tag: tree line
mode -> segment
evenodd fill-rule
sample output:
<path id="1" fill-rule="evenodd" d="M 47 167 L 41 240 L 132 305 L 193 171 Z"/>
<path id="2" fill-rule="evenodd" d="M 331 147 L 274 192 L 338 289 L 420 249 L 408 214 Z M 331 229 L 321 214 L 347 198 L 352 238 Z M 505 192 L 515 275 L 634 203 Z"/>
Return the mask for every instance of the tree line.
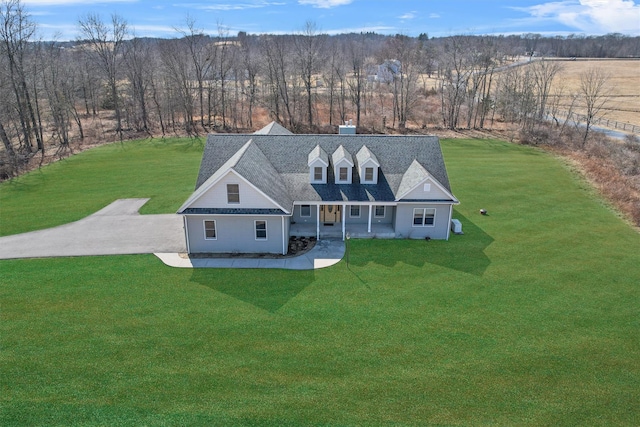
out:
<path id="1" fill-rule="evenodd" d="M 24 160 L 53 146 L 61 153 L 71 149 L 73 141 L 92 137 L 98 125 L 101 139 L 115 140 L 144 135 L 197 135 L 214 131 L 244 131 L 253 129 L 255 118 L 263 114 L 297 132 L 317 132 L 350 119 L 371 131 L 393 128 L 439 126 L 447 128 L 482 128 L 497 118 L 529 128 L 560 108 L 550 86 L 560 68 L 557 62 L 545 60 L 530 61 L 534 56 L 640 56 L 640 38 L 615 34 L 598 37 L 545 37 L 533 34 L 517 36 L 455 36 L 430 39 L 426 33 L 416 37 L 364 33 L 327 36 L 310 21 L 297 33 L 288 35 L 252 35 L 242 32 L 232 36 L 220 25 L 216 35 L 205 35 L 194 19 L 187 17 L 172 39 L 140 38 L 122 17 L 115 14 L 107 18 L 92 13 L 78 18 L 79 40 L 71 42 L 40 41 L 37 36 L 37 25 L 31 20 L 20 0 L 2 0 L 0 10 L 0 129 L 0 162 L 7 177 L 17 172 Z M 592 75 L 592 112 L 595 116 L 603 90 L 596 84 L 606 76 Z M 528 66 L 516 66 L 524 58 Z"/>

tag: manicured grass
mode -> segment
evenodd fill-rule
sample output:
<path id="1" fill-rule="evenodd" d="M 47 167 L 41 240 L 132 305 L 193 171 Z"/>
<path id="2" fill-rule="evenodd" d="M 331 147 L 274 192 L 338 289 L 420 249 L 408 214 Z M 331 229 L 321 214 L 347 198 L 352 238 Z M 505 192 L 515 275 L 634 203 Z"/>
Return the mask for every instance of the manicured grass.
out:
<path id="1" fill-rule="evenodd" d="M 141 210 L 142 214 L 175 212 L 185 200 L 185 195 L 193 191 L 204 144 L 204 139 L 181 139 L 169 138 L 110 144 L 84 152 L 43 168 L 27 175 L 2 184 L 0 188 L 0 236 L 56 226 L 80 219 L 95 212 L 119 198 L 152 198 Z"/>
<path id="2" fill-rule="evenodd" d="M 165 267 L 154 256 L 132 256 L 0 261 L 0 340 L 0 425 L 313 425 L 637 425 L 640 414 L 640 289 L 640 236 L 600 202 L 585 184 L 573 176 L 559 161 L 537 150 L 497 141 L 443 141 L 443 148 L 454 192 L 462 202 L 454 216 L 462 220 L 465 235 L 443 241 L 350 240 L 349 259 L 332 268 L 307 272 L 259 270 L 184 270 Z M 0 219 L 7 233 L 30 228 L 13 216 L 45 208 L 60 221 L 78 216 L 75 207 L 88 198 L 105 205 L 110 197 L 149 197 L 109 162 L 109 156 L 124 162 L 122 148 L 110 147 L 94 169 L 94 185 L 68 195 L 66 203 L 49 206 L 57 198 L 43 194 L 43 185 L 30 185 L 15 194 L 15 184 L 0 186 Z M 137 155 L 124 158 L 135 165 L 136 158 L 157 157 L 157 165 L 136 173 L 141 182 L 152 181 L 153 211 L 173 211 L 191 191 L 197 170 L 199 151 L 175 142 L 135 147 Z M 43 169 L 44 181 L 58 181 L 64 172 L 72 182 L 75 168 L 60 166 Z M 185 165 L 174 173 L 181 189 L 157 175 L 175 164 Z M 115 184 L 103 195 L 104 183 L 120 182 L 122 196 Z M 478 215 L 478 209 L 487 208 L 489 216 Z"/>

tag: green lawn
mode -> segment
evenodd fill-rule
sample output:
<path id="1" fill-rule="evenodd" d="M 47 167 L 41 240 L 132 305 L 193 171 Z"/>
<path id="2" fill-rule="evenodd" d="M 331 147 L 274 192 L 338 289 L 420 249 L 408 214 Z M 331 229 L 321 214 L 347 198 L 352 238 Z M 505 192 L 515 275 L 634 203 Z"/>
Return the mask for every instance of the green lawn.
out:
<path id="1" fill-rule="evenodd" d="M 350 262 L 317 271 L 171 269 L 152 256 L 130 256 L 0 261 L 0 425 L 38 426 L 299 425 L 417 425 L 476 426 L 639 425 L 640 414 L 640 235 L 616 216 L 558 160 L 538 150 L 495 141 L 446 140 L 442 143 L 454 194 L 462 201 L 454 216 L 462 220 L 465 234 L 445 241 L 350 240 Z M 201 141 L 126 143 L 95 149 L 0 186 L 0 222 L 3 235 L 53 225 L 80 218 L 120 197 L 152 197 L 146 212 L 174 212 L 193 189 L 202 148 Z M 489 216 L 478 215 L 478 209 L 487 208 Z"/>

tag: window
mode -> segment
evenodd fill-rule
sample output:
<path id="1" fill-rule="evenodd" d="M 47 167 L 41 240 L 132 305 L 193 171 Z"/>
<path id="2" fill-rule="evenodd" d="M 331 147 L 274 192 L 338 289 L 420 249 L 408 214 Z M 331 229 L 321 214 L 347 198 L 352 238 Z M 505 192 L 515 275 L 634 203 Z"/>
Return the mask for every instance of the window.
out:
<path id="1" fill-rule="evenodd" d="M 339 181 L 348 181 L 348 168 L 344 167 L 340 167 L 339 170 Z"/>
<path id="2" fill-rule="evenodd" d="M 216 222 L 213 220 L 205 220 L 204 222 L 205 240 L 215 240 L 217 239 L 216 228 Z"/>
<path id="3" fill-rule="evenodd" d="M 413 216 L 413 226 L 434 226 L 435 222 L 435 208 L 415 208 Z"/>
<path id="4" fill-rule="evenodd" d="M 266 240 L 267 238 L 267 230 L 266 221 L 262 221 L 258 220 L 256 221 L 255 222 L 255 239 L 258 240 Z"/>
<path id="5" fill-rule="evenodd" d="M 351 205 L 350 208 L 350 217 L 359 218 L 360 216 L 360 206 L 358 205 Z"/>
<path id="6" fill-rule="evenodd" d="M 227 195 L 228 203 L 231 204 L 236 204 L 240 203 L 239 186 L 238 184 L 227 184 Z"/>
<path id="7" fill-rule="evenodd" d="M 384 217 L 385 215 L 385 206 L 375 206 L 375 217 Z"/>
<path id="8" fill-rule="evenodd" d="M 431 190 L 431 184 L 424 184 L 423 189 L 424 192 L 430 192 Z"/>
<path id="9" fill-rule="evenodd" d="M 310 205 L 301 205 L 300 208 L 300 216 L 303 217 L 310 217 L 311 215 L 311 209 Z"/>
<path id="10" fill-rule="evenodd" d="M 323 168 L 321 167 L 314 167 L 314 181 L 320 182 L 323 181 Z"/>
<path id="11" fill-rule="evenodd" d="M 365 169 L 364 180 L 368 182 L 370 182 L 374 180 L 374 169 L 371 167 L 366 167 Z"/>

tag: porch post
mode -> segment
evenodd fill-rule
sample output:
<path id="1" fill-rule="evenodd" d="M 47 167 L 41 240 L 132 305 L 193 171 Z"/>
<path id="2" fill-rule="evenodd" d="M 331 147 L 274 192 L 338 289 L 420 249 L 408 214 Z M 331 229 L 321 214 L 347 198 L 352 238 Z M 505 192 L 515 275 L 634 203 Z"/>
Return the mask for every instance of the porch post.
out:
<path id="1" fill-rule="evenodd" d="M 368 233 L 371 233 L 372 217 L 372 215 L 373 205 L 369 205 L 368 220 Z"/>
<path id="2" fill-rule="evenodd" d="M 320 208 L 321 204 L 317 205 L 317 219 L 316 223 L 317 227 L 317 237 L 316 235 L 317 240 L 320 240 Z"/>
<path id="3" fill-rule="evenodd" d="M 343 242 L 345 239 L 346 233 L 345 235 L 346 229 L 346 211 L 347 205 L 343 205 L 342 214 L 342 238 Z"/>

